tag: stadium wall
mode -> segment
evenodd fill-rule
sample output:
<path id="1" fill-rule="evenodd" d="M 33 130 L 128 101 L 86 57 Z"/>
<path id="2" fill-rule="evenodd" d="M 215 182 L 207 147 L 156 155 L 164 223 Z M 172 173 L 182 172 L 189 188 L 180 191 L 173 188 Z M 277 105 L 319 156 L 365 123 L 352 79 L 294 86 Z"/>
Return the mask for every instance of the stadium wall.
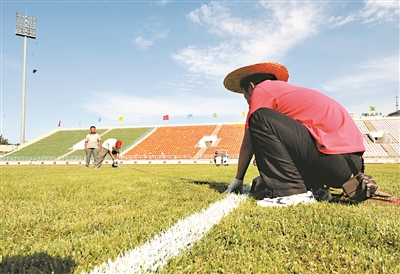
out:
<path id="1" fill-rule="evenodd" d="M 210 164 L 214 165 L 213 159 L 183 159 L 181 160 L 176 159 L 172 160 L 134 160 L 120 161 L 120 166 L 127 165 L 142 165 L 151 164 L 155 165 L 172 164 L 178 165 L 197 164 Z M 0 161 L 0 166 L 8 166 L 43 165 L 51 165 L 55 166 L 60 165 L 85 165 L 85 161 L 84 160 L 80 161 Z M 365 158 L 365 164 L 400 164 L 400 158 Z M 103 163 L 104 166 L 111 166 L 112 161 L 106 159 Z M 230 159 L 229 164 L 237 165 L 238 159 Z"/>

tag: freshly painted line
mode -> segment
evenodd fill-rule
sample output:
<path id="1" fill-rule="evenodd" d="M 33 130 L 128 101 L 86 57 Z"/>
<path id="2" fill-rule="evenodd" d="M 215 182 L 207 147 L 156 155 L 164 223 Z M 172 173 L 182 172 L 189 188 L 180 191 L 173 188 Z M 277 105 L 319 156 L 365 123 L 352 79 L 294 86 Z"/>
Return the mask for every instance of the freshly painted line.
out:
<path id="1" fill-rule="evenodd" d="M 238 195 L 230 194 L 223 199 L 213 204 L 207 209 L 205 209 L 177 222 L 174 226 L 156 236 L 152 239 L 144 244 L 128 252 L 123 256 L 117 257 L 115 261 L 108 260 L 88 273 L 94 274 L 105 273 L 109 274 L 114 273 L 153 273 L 167 264 L 168 260 L 179 255 L 181 250 L 187 249 L 193 246 L 194 242 L 201 239 L 205 234 L 225 216 L 231 211 L 237 207 L 240 203 L 246 199 L 247 195 Z"/>

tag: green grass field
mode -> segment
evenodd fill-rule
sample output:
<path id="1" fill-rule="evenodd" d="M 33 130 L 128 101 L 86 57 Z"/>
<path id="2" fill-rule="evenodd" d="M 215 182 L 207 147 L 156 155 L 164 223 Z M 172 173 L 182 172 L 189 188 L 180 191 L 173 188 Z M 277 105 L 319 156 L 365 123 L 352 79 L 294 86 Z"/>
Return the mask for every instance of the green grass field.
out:
<path id="1" fill-rule="evenodd" d="M 116 170 L 104 164 L 100 169 L 86 169 L 82 166 L 11 166 L 1 167 L 1 208 L 0 273 L 78 273 L 87 272 L 109 259 L 113 260 L 118 256 L 143 244 L 181 220 L 224 198 L 223 191 L 235 175 L 236 165 L 216 167 L 212 165 L 140 165 L 120 166 Z M 212 228 L 206 236 L 189 249 L 183 250 L 181 255 L 170 260 L 158 273 L 400 273 L 400 205 L 367 201 L 357 205 L 349 202 L 331 203 L 324 202 L 281 208 L 259 208 L 254 200 L 249 198 Z M 367 165 L 367 173 L 372 174 L 378 183 L 381 191 L 400 197 L 400 165 L 389 164 L 385 165 Z M 257 169 L 250 165 L 246 178 L 246 184 L 257 175 Z"/>

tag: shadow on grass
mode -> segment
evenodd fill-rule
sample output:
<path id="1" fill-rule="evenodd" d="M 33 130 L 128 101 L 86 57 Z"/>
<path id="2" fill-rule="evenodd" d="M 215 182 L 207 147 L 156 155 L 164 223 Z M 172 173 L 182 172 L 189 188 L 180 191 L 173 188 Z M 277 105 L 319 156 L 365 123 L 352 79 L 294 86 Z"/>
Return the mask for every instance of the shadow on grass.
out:
<path id="1" fill-rule="evenodd" d="M 347 198 L 343 198 L 343 195 L 341 194 L 336 194 L 332 193 L 332 200 L 328 202 L 333 203 L 335 203 L 343 205 L 357 205 L 361 203 L 361 202 L 353 200 Z"/>
<path id="2" fill-rule="evenodd" d="M 12 256 L 6 255 L 2 257 L 2 261 L 0 263 L 0 273 L 36 273 L 40 274 L 55 273 L 72 273 L 74 268 L 75 264 L 71 257 L 64 258 L 58 257 L 60 256 L 53 257 L 45 253 L 37 253 L 30 255 L 16 255 Z"/>
<path id="3" fill-rule="evenodd" d="M 190 181 L 190 183 L 204 185 L 208 185 L 210 188 L 215 190 L 222 194 L 227 188 L 229 184 L 222 182 L 197 181 L 196 180 L 194 181 Z M 331 203 L 335 203 L 343 205 L 356 205 L 360 204 L 360 202 L 348 199 L 343 198 L 341 194 L 336 194 L 332 193 L 332 197 L 333 199 L 329 202 Z M 252 194 L 248 196 L 256 200 L 261 200 L 265 198 L 265 197 L 269 197 L 270 193 L 268 190 L 267 190 Z"/>
<path id="4" fill-rule="evenodd" d="M 194 184 L 207 185 L 212 189 L 213 189 L 219 192 L 219 193 L 223 193 L 227 188 L 229 184 L 221 182 L 217 182 L 199 181 L 189 181 Z"/>
<path id="5" fill-rule="evenodd" d="M 189 181 L 192 183 L 196 184 L 207 185 L 211 188 L 219 192 L 219 193 L 223 193 L 227 188 L 229 184 L 221 182 L 196 181 Z M 348 199 L 342 197 L 342 194 L 336 194 L 332 193 L 332 197 L 333 199 L 329 202 L 331 203 L 335 203 L 343 205 L 356 205 L 360 204 L 360 202 Z M 266 190 L 251 194 L 249 194 L 249 197 L 254 199 L 257 200 L 261 200 L 265 198 L 266 197 L 270 197 L 271 193 L 266 188 Z"/>

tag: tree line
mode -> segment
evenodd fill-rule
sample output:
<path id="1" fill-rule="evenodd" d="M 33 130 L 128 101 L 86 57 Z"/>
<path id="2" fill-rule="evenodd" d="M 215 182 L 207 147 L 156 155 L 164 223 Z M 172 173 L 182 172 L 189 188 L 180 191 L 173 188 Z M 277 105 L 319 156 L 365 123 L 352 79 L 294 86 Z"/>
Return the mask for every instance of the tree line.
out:
<path id="1" fill-rule="evenodd" d="M 7 140 L 1 133 L 0 138 L 0 145 L 10 145 L 9 140 L 8 142 L 8 138 Z"/>

